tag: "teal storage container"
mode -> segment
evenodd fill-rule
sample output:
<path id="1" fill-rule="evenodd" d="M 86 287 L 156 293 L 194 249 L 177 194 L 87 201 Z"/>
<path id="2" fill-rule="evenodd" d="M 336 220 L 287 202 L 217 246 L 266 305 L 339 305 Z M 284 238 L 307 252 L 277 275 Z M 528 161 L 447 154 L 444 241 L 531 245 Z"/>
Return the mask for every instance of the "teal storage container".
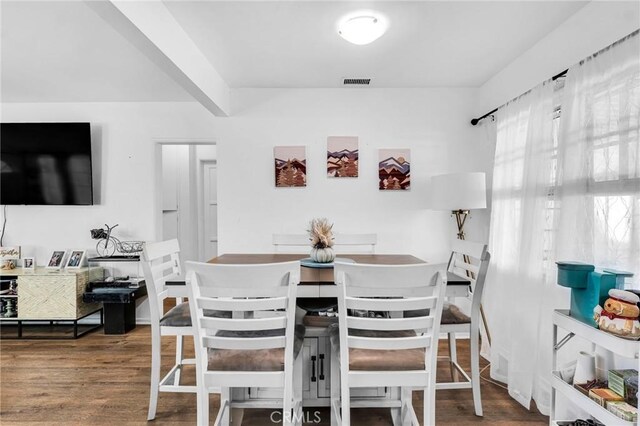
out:
<path id="1" fill-rule="evenodd" d="M 580 262 L 570 261 L 560 261 L 556 263 L 558 268 L 557 281 L 559 285 L 571 288 L 587 288 L 587 282 L 588 274 L 594 271 L 595 267 L 592 265 Z"/>
<path id="2" fill-rule="evenodd" d="M 603 272 L 592 272 L 588 274 L 586 289 L 572 289 L 570 313 L 571 316 L 591 325 L 597 326 L 593 318 L 594 314 L 594 308 L 598 305 L 603 306 L 608 296 L 609 290 L 616 288 L 616 275 Z"/>

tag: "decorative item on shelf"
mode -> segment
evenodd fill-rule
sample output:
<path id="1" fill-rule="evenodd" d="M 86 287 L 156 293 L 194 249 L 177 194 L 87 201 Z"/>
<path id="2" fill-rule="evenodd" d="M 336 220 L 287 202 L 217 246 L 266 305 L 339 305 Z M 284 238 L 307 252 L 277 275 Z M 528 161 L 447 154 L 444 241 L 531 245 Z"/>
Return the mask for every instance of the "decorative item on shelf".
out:
<path id="1" fill-rule="evenodd" d="M 591 389 L 589 392 L 589 398 L 599 404 L 600 406 L 605 407 L 608 402 L 615 401 L 624 401 L 624 398 L 620 395 L 612 390 L 607 388 L 608 389 Z"/>
<path id="2" fill-rule="evenodd" d="M 334 238 L 332 230 L 333 224 L 330 224 L 326 218 L 321 218 L 317 219 L 313 219 L 310 224 L 309 234 L 312 248 L 310 255 L 311 259 L 315 262 L 322 263 L 328 263 L 333 262 L 335 258 L 335 254 L 332 247 L 334 243 Z"/>
<path id="3" fill-rule="evenodd" d="M 24 257 L 22 260 L 22 268 L 25 270 L 34 271 L 35 269 L 35 258 L 33 257 Z"/>
<path id="4" fill-rule="evenodd" d="M 625 369 L 621 370 L 610 370 L 608 373 L 608 387 L 612 390 L 624 397 L 626 397 L 625 381 L 629 378 L 638 377 L 638 371 L 631 369 Z"/>
<path id="5" fill-rule="evenodd" d="M 58 270 L 64 265 L 64 261 L 66 254 L 66 250 L 54 250 L 51 255 L 46 267 L 47 269 Z"/>
<path id="6" fill-rule="evenodd" d="M 117 238 L 111 235 L 112 231 L 119 225 L 110 226 L 105 223 L 105 228 L 90 229 L 92 239 L 98 240 L 96 247 L 96 251 L 99 256 L 106 258 L 113 256 L 117 252 L 127 255 L 136 255 L 142 252 L 144 245 L 144 241 L 121 241 Z"/>
<path id="7" fill-rule="evenodd" d="M 15 269 L 18 265 L 18 260 L 20 259 L 20 255 L 21 251 L 19 246 L 15 247 L 0 247 L 0 269 L 5 270 L 10 270 Z"/>
<path id="8" fill-rule="evenodd" d="M 586 396 L 590 395 L 589 394 L 590 390 L 595 389 L 606 389 L 608 385 L 607 381 L 599 380 L 595 379 L 584 383 L 580 383 L 574 384 L 574 388 L 576 389 Z"/>
<path id="9" fill-rule="evenodd" d="M 594 309 L 594 320 L 599 329 L 626 339 L 635 340 L 640 339 L 640 322 L 638 318 L 640 314 L 640 309 L 637 305 L 640 299 L 636 294 L 623 290 L 611 289 L 608 293 L 609 297 L 604 301 L 604 308 L 598 304 Z"/>
<path id="10" fill-rule="evenodd" d="M 598 305 L 603 305 L 608 296 L 609 290 L 615 289 L 619 274 L 627 275 L 627 272 L 612 272 L 596 271 L 594 266 L 586 263 L 571 261 L 556 261 L 558 269 L 557 284 L 562 286 L 571 288 L 571 293 L 570 316 L 590 325 L 597 327 L 596 321 L 594 319 L 594 308 Z"/>
<path id="11" fill-rule="evenodd" d="M 626 421 L 633 422 L 637 422 L 637 408 L 632 406 L 626 402 L 622 401 L 611 401 L 607 403 L 606 409 L 620 418 Z"/>
<path id="12" fill-rule="evenodd" d="M 595 354 L 586 352 L 581 350 L 578 355 L 577 361 L 576 368 L 573 381 L 574 384 L 587 383 L 596 379 L 595 366 Z"/>
<path id="13" fill-rule="evenodd" d="M 5 270 L 12 270 L 16 268 L 17 264 L 17 260 L 3 260 L 0 265 L 0 269 Z"/>
<path id="14" fill-rule="evenodd" d="M 624 384 L 625 394 L 624 392 L 625 401 L 633 406 L 637 406 L 638 400 L 638 375 L 633 375 L 624 379 Z"/>
<path id="15" fill-rule="evenodd" d="M 76 269 L 80 268 L 84 265 L 86 254 L 86 250 L 73 250 L 70 255 L 65 267 L 68 269 Z"/>

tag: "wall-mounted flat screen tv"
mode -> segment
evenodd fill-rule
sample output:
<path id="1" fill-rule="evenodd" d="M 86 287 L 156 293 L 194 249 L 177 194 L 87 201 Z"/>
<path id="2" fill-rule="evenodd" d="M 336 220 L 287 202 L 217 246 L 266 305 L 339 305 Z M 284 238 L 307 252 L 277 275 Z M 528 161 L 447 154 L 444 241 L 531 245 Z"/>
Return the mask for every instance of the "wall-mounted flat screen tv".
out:
<path id="1" fill-rule="evenodd" d="M 0 204 L 13 205 L 19 204 L 32 205 L 93 205 L 91 144 L 90 123 L 0 123 Z"/>

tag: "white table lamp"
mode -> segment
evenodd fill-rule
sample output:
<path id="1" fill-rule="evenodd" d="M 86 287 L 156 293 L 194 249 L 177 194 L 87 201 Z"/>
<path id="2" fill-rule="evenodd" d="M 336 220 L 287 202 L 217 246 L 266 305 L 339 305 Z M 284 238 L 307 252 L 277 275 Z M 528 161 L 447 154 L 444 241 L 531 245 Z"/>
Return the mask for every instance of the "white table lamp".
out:
<path id="1" fill-rule="evenodd" d="M 485 173 L 481 172 L 474 172 L 470 173 L 458 173 L 433 176 L 431 179 L 431 187 L 432 191 L 430 208 L 434 210 L 444 210 L 451 211 L 456 217 L 458 229 L 458 238 L 464 240 L 464 224 L 469 214 L 471 209 L 482 209 L 486 208 L 486 180 Z"/>

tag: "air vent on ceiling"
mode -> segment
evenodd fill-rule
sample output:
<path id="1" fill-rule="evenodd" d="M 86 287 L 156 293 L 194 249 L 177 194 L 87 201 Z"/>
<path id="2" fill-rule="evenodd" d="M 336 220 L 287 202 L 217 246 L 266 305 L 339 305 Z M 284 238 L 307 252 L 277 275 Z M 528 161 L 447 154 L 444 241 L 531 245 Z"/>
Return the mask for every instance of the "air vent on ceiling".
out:
<path id="1" fill-rule="evenodd" d="M 369 86 L 371 82 L 371 78 L 344 78 L 343 81 L 343 85 L 349 85 L 347 86 L 356 85 L 362 86 L 360 85 Z"/>

